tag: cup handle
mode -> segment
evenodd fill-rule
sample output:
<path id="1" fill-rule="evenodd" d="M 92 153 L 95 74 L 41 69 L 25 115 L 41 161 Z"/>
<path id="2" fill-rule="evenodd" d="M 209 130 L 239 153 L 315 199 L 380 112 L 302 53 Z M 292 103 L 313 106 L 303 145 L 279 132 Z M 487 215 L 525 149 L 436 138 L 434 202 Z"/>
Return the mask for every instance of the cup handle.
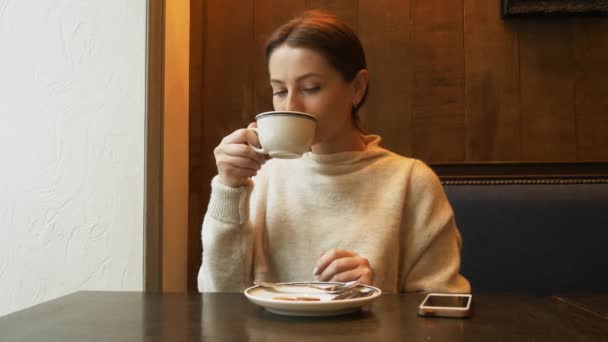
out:
<path id="1" fill-rule="evenodd" d="M 260 148 L 255 146 L 248 143 L 249 146 L 256 152 L 260 154 L 269 154 L 262 148 L 264 147 Z M 258 129 L 255 127 L 249 127 L 251 128 L 247 128 L 247 129 L 252 131 L 255 132 L 256 135 L 258 135 Z"/>

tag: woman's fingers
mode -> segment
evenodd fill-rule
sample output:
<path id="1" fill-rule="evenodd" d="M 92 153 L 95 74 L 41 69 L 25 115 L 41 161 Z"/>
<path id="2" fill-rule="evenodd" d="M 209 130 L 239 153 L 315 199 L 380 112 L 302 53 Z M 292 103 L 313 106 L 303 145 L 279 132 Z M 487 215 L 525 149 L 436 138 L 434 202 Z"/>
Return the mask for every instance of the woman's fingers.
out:
<path id="1" fill-rule="evenodd" d="M 261 162 L 265 160 L 264 156 L 254 151 L 254 149 L 248 145 L 259 146 L 259 140 L 256 133 L 249 129 L 239 129 L 224 138 L 220 144 L 215 148 L 214 152 L 216 156 L 219 154 L 227 154 L 240 157 L 248 157 Z"/>
<path id="2" fill-rule="evenodd" d="M 261 157 L 257 157 L 253 158 L 248 156 L 244 156 L 236 154 L 227 153 L 226 150 L 230 150 L 232 148 L 228 148 L 223 151 L 224 152 L 216 154 L 216 163 L 218 167 L 222 164 L 226 164 L 234 167 L 250 169 L 256 171 L 260 169 L 262 165 L 267 161 Z"/>
<path id="3" fill-rule="evenodd" d="M 357 254 L 349 251 L 337 249 L 331 249 L 321 255 L 317 262 L 313 271 L 313 275 L 318 275 L 322 274 L 327 267 L 336 259 L 353 256 Z"/>
<path id="4" fill-rule="evenodd" d="M 256 152 L 248 145 L 244 143 L 230 143 L 228 144 L 221 144 L 216 148 L 214 152 L 216 157 L 216 161 L 224 155 L 227 155 L 237 157 L 249 158 L 256 161 L 261 164 L 267 159 L 263 155 Z"/>
<path id="5" fill-rule="evenodd" d="M 252 130 L 247 128 L 241 128 L 224 137 L 220 145 L 225 144 L 244 144 L 248 143 L 257 146 L 259 145 L 259 140 L 256 133 Z"/>
<path id="6" fill-rule="evenodd" d="M 365 285 L 371 285 L 373 280 L 373 273 L 370 267 L 363 265 L 359 265 L 357 268 L 345 271 L 334 275 L 329 281 L 346 282 L 355 280 L 359 280 L 359 283 Z"/>
<path id="7" fill-rule="evenodd" d="M 259 146 L 259 141 L 256 133 L 250 129 L 239 129 L 226 136 L 214 151 L 216 162 L 221 183 L 233 187 L 245 185 L 250 177 L 255 176 L 267 159 L 265 156 L 254 151 L 250 145 Z M 251 123 L 248 127 L 256 127 L 255 123 Z"/>
<path id="8" fill-rule="evenodd" d="M 339 258 L 332 261 L 323 271 L 318 278 L 321 281 L 329 281 L 338 274 L 355 269 L 359 266 L 360 260 L 355 257 L 342 257 L 344 258 Z"/>
<path id="9" fill-rule="evenodd" d="M 355 280 L 359 280 L 363 284 L 371 284 L 373 280 L 373 273 L 368 259 L 350 251 L 334 249 L 323 254 L 319 259 L 313 273 L 318 276 L 319 281 L 333 281 L 346 282 Z"/>

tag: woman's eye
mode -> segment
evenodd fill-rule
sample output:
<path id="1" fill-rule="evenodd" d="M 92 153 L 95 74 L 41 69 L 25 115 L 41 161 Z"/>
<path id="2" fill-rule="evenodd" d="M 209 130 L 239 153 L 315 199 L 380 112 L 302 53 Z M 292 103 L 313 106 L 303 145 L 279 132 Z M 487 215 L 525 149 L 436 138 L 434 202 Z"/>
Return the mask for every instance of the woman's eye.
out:
<path id="1" fill-rule="evenodd" d="M 320 89 L 320 88 L 318 85 L 317 87 L 313 87 L 305 88 L 302 90 L 307 93 L 315 93 L 319 91 Z"/>
<path id="2" fill-rule="evenodd" d="M 285 90 L 276 90 L 274 91 L 273 92 L 273 96 L 282 96 L 286 94 L 288 92 Z"/>

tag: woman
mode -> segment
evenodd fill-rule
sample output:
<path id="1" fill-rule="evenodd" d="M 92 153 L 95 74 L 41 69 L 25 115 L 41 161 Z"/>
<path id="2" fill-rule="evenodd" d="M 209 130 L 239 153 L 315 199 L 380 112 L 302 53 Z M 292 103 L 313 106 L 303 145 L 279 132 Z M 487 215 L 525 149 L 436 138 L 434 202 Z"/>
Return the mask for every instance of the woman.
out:
<path id="1" fill-rule="evenodd" d="M 361 43 L 352 30 L 332 16 L 318 11 L 308 11 L 276 30 L 267 43 L 266 53 L 275 110 L 288 110 L 312 113 L 318 117 L 316 136 L 310 152 L 295 160 L 269 159 L 253 151 L 247 144 L 258 145 L 257 135 L 250 130 L 240 129 L 225 137 L 215 150 L 218 175 L 212 180 L 212 194 L 202 228 L 203 260 L 198 279 L 200 291 L 241 291 L 255 280 L 276 281 L 355 281 L 380 287 L 384 292 L 426 291 L 470 292 L 469 282 L 459 274 L 461 241 L 450 206 L 436 175 L 422 162 L 395 154 L 379 146 L 380 136 L 363 134 L 359 128 L 357 114 L 366 97 L 368 85 L 368 73 Z"/>

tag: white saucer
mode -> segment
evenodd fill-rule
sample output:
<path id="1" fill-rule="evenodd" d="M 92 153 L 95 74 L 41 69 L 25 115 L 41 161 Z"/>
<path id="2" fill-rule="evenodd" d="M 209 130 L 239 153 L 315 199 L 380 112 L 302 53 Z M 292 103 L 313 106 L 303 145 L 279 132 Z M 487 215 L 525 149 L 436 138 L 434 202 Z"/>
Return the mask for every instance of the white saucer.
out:
<path id="1" fill-rule="evenodd" d="M 271 289 L 258 286 L 252 286 L 244 291 L 245 296 L 252 302 L 262 307 L 271 312 L 282 315 L 295 316 L 332 316 L 350 313 L 360 310 L 362 306 L 371 303 L 381 295 L 381 290 L 372 286 L 362 285 L 358 285 L 358 288 L 366 288 L 372 290 L 372 294 L 359 298 L 336 300 L 331 300 L 338 295 L 324 293 L 323 290 L 317 290 L 300 285 L 305 284 L 311 284 L 319 286 L 330 286 L 338 284 L 333 282 L 298 282 L 296 283 L 280 283 L 283 285 L 289 285 L 289 292 L 278 292 Z M 318 298 L 318 301 L 295 300 L 287 300 L 275 299 L 278 297 L 288 298 L 303 297 L 311 297 Z"/>

